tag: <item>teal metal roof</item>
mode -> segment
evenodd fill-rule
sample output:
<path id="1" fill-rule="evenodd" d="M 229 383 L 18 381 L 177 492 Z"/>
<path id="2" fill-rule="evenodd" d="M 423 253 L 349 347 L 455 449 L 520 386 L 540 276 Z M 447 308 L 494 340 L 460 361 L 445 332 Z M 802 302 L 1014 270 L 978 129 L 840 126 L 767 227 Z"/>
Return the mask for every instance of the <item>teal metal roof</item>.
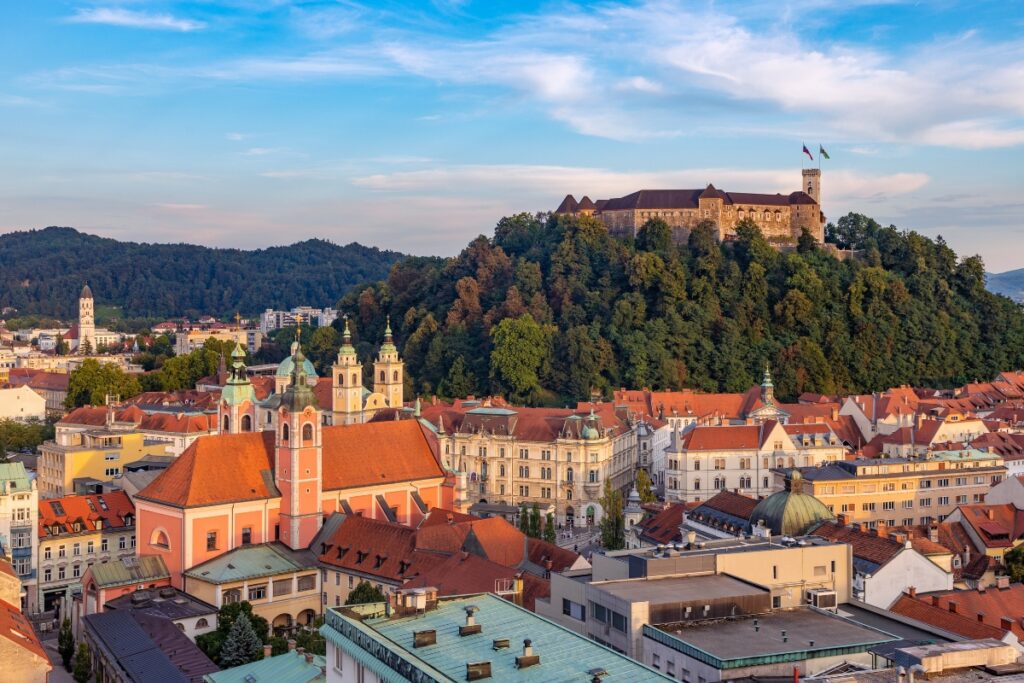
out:
<path id="1" fill-rule="evenodd" d="M 509 416 L 518 415 L 515 410 L 501 408 L 485 407 L 475 408 L 467 411 L 467 414 L 478 415 Z"/>
<path id="2" fill-rule="evenodd" d="M 928 460 L 956 461 L 973 460 L 990 460 L 997 456 L 995 454 L 973 448 L 967 448 L 969 449 L 942 451 L 934 451 L 928 454 Z"/>
<path id="3" fill-rule="evenodd" d="M 0 463 L 0 488 L 6 489 L 9 482 L 12 486 L 12 492 L 22 492 L 31 490 L 31 485 L 26 468 L 22 462 L 10 462 L 8 463 Z"/>
<path id="4" fill-rule="evenodd" d="M 327 664 L 324 656 L 314 655 L 312 663 L 307 663 L 304 656 L 294 651 L 286 653 L 206 675 L 203 680 L 207 683 L 259 683 L 263 682 L 282 683 L 309 683 L 326 680 L 321 668 Z"/>
<path id="5" fill-rule="evenodd" d="M 101 588 L 125 585 L 168 578 L 170 574 L 161 556 L 130 556 L 91 565 L 92 577 L 97 586 Z"/>
<path id="6" fill-rule="evenodd" d="M 501 598 L 488 594 L 438 600 L 437 608 L 414 616 L 398 618 L 373 618 L 360 622 L 332 609 L 327 611 L 327 621 L 321 632 L 333 642 L 359 658 L 374 661 L 373 670 L 386 672 L 385 680 L 401 680 L 397 670 L 410 667 L 437 681 L 465 681 L 467 662 L 491 662 L 492 680 L 522 683 L 551 683 L 563 681 L 590 681 L 592 669 L 604 669 L 603 681 L 636 683 L 673 680 L 648 667 Z M 516 668 L 515 659 L 522 654 L 524 639 L 531 639 L 534 654 L 540 656 L 540 663 L 523 669 Z M 459 637 L 459 626 L 466 623 L 465 608 L 476 606 L 475 621 L 482 626 L 482 633 Z M 436 630 L 436 644 L 413 649 L 413 631 Z M 496 639 L 509 639 L 509 648 L 495 650 L 492 643 Z"/>
<path id="7" fill-rule="evenodd" d="M 266 577 L 303 570 L 310 568 L 284 549 L 276 547 L 275 544 L 260 544 L 239 547 L 183 572 L 185 576 L 214 584 L 220 584 L 241 581 L 249 578 Z"/>

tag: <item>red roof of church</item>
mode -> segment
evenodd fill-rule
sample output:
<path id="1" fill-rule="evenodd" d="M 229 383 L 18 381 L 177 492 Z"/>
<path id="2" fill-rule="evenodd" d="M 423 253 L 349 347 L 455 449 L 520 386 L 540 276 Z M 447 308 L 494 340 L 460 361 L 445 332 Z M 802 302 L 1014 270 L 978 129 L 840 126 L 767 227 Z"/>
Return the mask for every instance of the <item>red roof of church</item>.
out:
<path id="1" fill-rule="evenodd" d="M 195 507 L 247 500 L 275 498 L 281 495 L 274 483 L 274 433 L 268 431 L 237 434 L 220 434 L 200 437 L 158 477 L 138 494 L 139 498 L 178 507 Z M 416 420 L 322 427 L 322 490 L 333 490 L 439 478 L 445 476 L 423 429 Z"/>

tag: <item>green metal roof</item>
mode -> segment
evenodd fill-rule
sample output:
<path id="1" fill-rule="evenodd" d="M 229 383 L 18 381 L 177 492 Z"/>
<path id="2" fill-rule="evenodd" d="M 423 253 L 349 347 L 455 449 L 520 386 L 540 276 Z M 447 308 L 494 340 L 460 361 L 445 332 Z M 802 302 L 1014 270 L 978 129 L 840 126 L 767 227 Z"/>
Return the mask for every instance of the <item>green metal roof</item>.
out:
<path id="1" fill-rule="evenodd" d="M 592 669 L 601 669 L 608 673 L 601 677 L 605 683 L 673 680 L 648 667 L 501 598 L 486 594 L 439 600 L 436 608 L 410 617 L 367 619 L 361 623 L 335 610 L 328 610 L 326 625 L 320 630 L 328 638 L 348 651 L 375 660 L 378 668 L 392 674 L 403 668 L 421 672 L 434 680 L 449 681 L 465 681 L 467 662 L 491 662 L 492 680 L 522 683 L 550 683 L 554 681 L 590 681 Z M 533 654 L 540 656 L 539 664 L 520 669 L 516 667 L 516 657 L 522 655 L 524 639 L 532 640 Z M 466 607 L 476 606 L 475 621 L 483 628 L 481 633 L 459 637 L 459 626 L 466 623 Z M 414 631 L 435 630 L 437 644 L 413 648 Z M 494 639 L 509 639 L 509 648 L 494 650 Z"/>
<path id="2" fill-rule="evenodd" d="M 269 543 L 239 547 L 187 570 L 183 575 L 213 584 L 229 583 L 257 577 L 266 577 L 308 569 L 310 565 L 303 564 L 296 554 L 274 544 Z"/>
<path id="3" fill-rule="evenodd" d="M 8 463 L 0 463 L 0 488 L 5 490 L 9 482 L 12 486 L 12 492 L 22 492 L 31 490 L 31 483 L 26 469 L 23 463 L 19 462 L 10 462 Z"/>
<path id="4" fill-rule="evenodd" d="M 125 585 L 168 578 L 170 574 L 161 556 L 130 556 L 91 565 L 92 577 L 97 586 L 101 588 Z"/>
<path id="5" fill-rule="evenodd" d="M 802 477 L 798 471 L 794 471 L 788 483 L 789 490 L 777 492 L 758 503 L 750 517 L 750 525 L 757 525 L 762 519 L 772 533 L 793 536 L 804 535 L 812 528 L 822 522 L 836 519 L 824 504 L 812 495 L 802 492 Z"/>
<path id="6" fill-rule="evenodd" d="M 207 683 L 259 683 L 263 682 L 284 683 L 309 683 L 326 680 L 321 668 L 326 665 L 325 657 L 314 654 L 312 663 L 306 663 L 305 656 L 293 651 L 206 675 L 203 680 Z"/>

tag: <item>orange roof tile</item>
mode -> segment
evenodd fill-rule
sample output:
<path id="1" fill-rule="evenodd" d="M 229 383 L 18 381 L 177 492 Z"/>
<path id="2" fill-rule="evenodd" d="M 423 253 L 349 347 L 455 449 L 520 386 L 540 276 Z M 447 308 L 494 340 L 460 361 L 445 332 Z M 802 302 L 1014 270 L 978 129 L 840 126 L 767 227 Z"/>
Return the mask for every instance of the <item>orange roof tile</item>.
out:
<path id="1" fill-rule="evenodd" d="M 81 531 L 96 530 L 96 520 L 103 520 L 103 528 L 126 528 L 134 525 L 135 507 L 127 493 L 123 491 L 116 491 L 102 494 L 73 495 L 52 499 L 40 499 L 39 504 L 39 536 L 42 540 L 50 535 L 50 529 L 55 526 L 61 527 L 61 533 L 75 533 L 74 524 L 81 523 Z"/>
<path id="2" fill-rule="evenodd" d="M 400 583 L 443 561 L 445 556 L 430 551 L 417 551 L 415 543 L 416 529 L 381 520 L 374 520 L 357 516 L 348 516 L 321 549 L 320 562 L 329 566 Z"/>
<path id="3" fill-rule="evenodd" d="M 774 421 L 768 421 L 760 425 L 716 426 L 696 426 L 684 435 L 681 447 L 687 450 L 751 450 L 760 448 L 778 423 Z"/>
<path id="4" fill-rule="evenodd" d="M 17 607 L 3 600 L 0 600 L 0 635 L 22 648 L 40 657 L 45 661 L 49 660 L 32 626 Z"/>
<path id="5" fill-rule="evenodd" d="M 496 584 L 501 580 L 511 580 L 518 576 L 523 583 L 522 605 L 526 608 L 534 611 L 536 598 L 546 598 L 550 596 L 550 581 L 499 564 L 469 553 L 461 552 L 453 555 L 425 571 L 419 576 L 406 583 L 404 587 L 408 588 L 429 587 L 437 588 L 439 596 L 464 595 L 485 592 L 494 592 Z"/>
<path id="6" fill-rule="evenodd" d="M 904 545 L 888 537 L 861 531 L 856 528 L 842 525 L 832 522 L 824 522 L 810 532 L 814 536 L 851 545 L 854 556 L 880 566 L 886 564 L 904 549 Z"/>
<path id="7" fill-rule="evenodd" d="M 950 612 L 948 608 L 948 599 L 945 605 L 933 605 L 928 597 L 919 594 L 915 597 L 904 594 L 888 609 L 893 612 L 965 637 L 969 639 L 993 638 L 1000 640 L 1004 637 L 1006 630 L 989 623 L 993 617 L 988 617 L 983 621 L 978 621 L 976 615 L 957 607 L 959 613 Z M 999 615 L 1003 614 L 1003 610 L 998 610 L 992 614 L 998 625 Z"/>

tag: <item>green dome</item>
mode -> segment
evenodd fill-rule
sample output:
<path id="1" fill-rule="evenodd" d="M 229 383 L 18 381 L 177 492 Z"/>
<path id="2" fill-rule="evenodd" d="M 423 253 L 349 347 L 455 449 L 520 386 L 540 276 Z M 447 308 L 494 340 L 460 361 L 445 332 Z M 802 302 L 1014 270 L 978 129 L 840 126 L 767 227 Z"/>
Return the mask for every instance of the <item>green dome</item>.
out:
<path id="1" fill-rule="evenodd" d="M 785 490 L 775 493 L 758 503 L 750 517 L 750 525 L 755 526 L 761 521 L 776 535 L 795 536 L 803 535 L 822 522 L 834 520 L 834 516 L 823 503 L 813 496 L 802 492 L 802 477 L 798 471 L 794 470 Z"/>
<path id="2" fill-rule="evenodd" d="M 294 370 L 294 362 L 292 357 L 294 356 L 298 347 L 298 342 L 292 342 L 291 354 L 281 361 L 275 373 L 276 377 L 288 377 L 292 375 Z M 307 377 L 317 377 L 314 365 L 307 359 L 303 359 L 303 368 Z"/>
<path id="3" fill-rule="evenodd" d="M 595 440 L 600 439 L 600 434 L 598 430 L 594 427 L 589 425 L 584 427 L 582 431 L 582 435 L 583 439 L 588 440 Z"/>

